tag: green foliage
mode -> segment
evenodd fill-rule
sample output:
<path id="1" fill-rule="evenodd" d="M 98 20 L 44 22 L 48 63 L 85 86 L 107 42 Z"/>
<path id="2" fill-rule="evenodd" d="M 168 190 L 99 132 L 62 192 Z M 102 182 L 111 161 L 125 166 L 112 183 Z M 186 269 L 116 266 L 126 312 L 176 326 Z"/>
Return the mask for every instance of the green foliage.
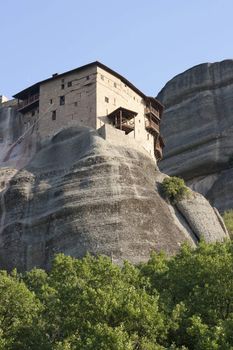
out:
<path id="1" fill-rule="evenodd" d="M 163 180 L 162 185 L 162 190 L 165 197 L 169 199 L 172 203 L 175 203 L 180 200 L 184 198 L 188 195 L 189 191 L 185 184 L 183 179 L 173 176 L 175 177 L 168 177 Z"/>
<path id="2" fill-rule="evenodd" d="M 59 254 L 55 257 L 51 271 L 47 273 L 39 269 L 34 269 L 23 276 L 14 271 L 11 275 L 1 270 L 0 275 L 0 350 L 30 349 L 35 350 L 139 350 L 219 350 L 233 349 L 233 241 L 223 243 L 209 244 L 201 242 L 198 248 L 194 250 L 187 246 L 183 246 L 179 254 L 168 259 L 164 253 L 153 253 L 149 261 L 136 267 L 127 262 L 121 267 L 112 264 L 109 258 L 101 256 L 97 258 L 88 256 L 81 260 L 76 259 Z"/>
<path id="3" fill-rule="evenodd" d="M 224 222 L 228 231 L 232 240 L 233 236 L 233 210 L 228 210 L 224 212 L 223 217 Z"/>

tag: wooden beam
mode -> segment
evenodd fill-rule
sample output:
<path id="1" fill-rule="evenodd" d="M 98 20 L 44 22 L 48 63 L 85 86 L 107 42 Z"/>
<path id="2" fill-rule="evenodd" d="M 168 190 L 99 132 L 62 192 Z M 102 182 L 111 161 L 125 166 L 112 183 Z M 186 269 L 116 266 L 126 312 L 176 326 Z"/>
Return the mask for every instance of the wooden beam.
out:
<path id="1" fill-rule="evenodd" d="M 120 108 L 120 130 L 122 130 L 122 110 Z"/>

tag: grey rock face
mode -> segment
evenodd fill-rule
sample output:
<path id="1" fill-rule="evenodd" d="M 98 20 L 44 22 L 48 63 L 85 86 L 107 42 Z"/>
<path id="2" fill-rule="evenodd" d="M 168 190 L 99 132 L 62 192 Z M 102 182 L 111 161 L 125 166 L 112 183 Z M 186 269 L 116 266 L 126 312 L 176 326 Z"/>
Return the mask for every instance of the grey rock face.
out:
<path id="1" fill-rule="evenodd" d="M 165 110 L 161 126 L 161 133 L 165 140 L 164 158 L 160 164 L 160 169 L 170 175 L 179 175 L 183 177 L 191 188 L 205 195 L 211 202 L 215 206 L 221 211 L 233 207 L 233 196 L 231 195 L 233 188 L 232 171 L 233 161 L 233 60 L 227 60 L 211 64 L 207 63 L 196 66 L 175 77 L 165 85 L 157 97 L 165 106 Z"/>
<path id="2" fill-rule="evenodd" d="M 144 152 L 128 146 L 113 144 L 101 138 L 96 131 L 86 128 L 73 127 L 62 131 L 40 146 L 35 153 L 30 153 L 31 161 L 26 160 L 18 150 L 17 157 L 20 167 L 7 166 L 8 160 L 2 161 L 0 171 L 0 267 L 9 270 L 16 267 L 21 271 L 35 267 L 49 268 L 53 255 L 60 252 L 77 257 L 83 257 L 88 251 L 92 254 L 104 254 L 110 256 L 115 263 L 121 263 L 126 259 L 134 263 L 147 260 L 152 250 L 163 250 L 169 254 L 175 254 L 185 240 L 194 247 L 205 230 L 209 240 L 221 240 L 228 236 L 220 224 L 215 213 L 204 198 L 199 211 L 200 200 L 193 196 L 189 204 L 183 203 L 181 207 L 173 207 L 162 198 L 159 191 L 160 184 L 165 175 L 159 172 L 153 160 Z M 192 214 L 192 209 L 198 215 L 199 227 Z M 26 165 L 22 165 L 22 158 Z M 28 136 L 28 145 L 31 142 Z M 193 207 L 190 211 L 188 205 Z M 32 139 L 36 136 L 32 133 Z"/>
<path id="3" fill-rule="evenodd" d="M 0 107 L 0 166 L 8 166 L 13 167 L 17 169 L 24 167 L 35 153 L 38 147 L 38 142 L 39 142 L 36 129 L 37 125 L 25 125 L 23 120 L 23 116 L 19 113 L 18 114 L 14 108 L 8 108 Z"/>

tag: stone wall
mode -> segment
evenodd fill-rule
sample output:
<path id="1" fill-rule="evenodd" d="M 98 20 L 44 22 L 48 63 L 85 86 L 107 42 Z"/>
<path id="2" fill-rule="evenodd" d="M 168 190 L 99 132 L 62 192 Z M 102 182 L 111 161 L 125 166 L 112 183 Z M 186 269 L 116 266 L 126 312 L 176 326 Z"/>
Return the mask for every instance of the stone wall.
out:
<path id="1" fill-rule="evenodd" d="M 134 123 L 135 127 L 133 131 L 128 134 L 128 137 L 136 140 L 140 143 L 143 143 L 144 149 L 145 147 L 152 157 L 154 157 L 154 138 L 151 134 L 146 131 L 145 126 L 145 102 L 143 98 L 118 78 L 99 67 L 97 69 L 97 129 L 105 123 L 109 123 L 109 119 L 105 116 L 107 115 L 119 107 L 123 107 L 130 110 L 134 111 L 138 113 L 134 119 Z"/>
<path id="2" fill-rule="evenodd" d="M 41 84 L 40 89 L 40 98 L 39 111 L 40 115 L 39 130 L 42 139 L 43 139 L 50 135 L 54 134 L 65 127 L 75 125 L 86 126 L 95 128 L 96 112 L 96 67 L 92 67 L 84 70 L 67 75 L 62 78 L 58 78 Z M 65 100 L 64 104 L 60 105 L 60 96 L 64 96 Z"/>

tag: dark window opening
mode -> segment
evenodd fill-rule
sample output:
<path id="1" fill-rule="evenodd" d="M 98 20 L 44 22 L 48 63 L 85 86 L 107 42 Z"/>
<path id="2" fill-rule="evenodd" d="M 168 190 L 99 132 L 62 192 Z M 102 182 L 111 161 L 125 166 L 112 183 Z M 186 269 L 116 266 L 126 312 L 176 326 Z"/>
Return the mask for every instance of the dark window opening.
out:
<path id="1" fill-rule="evenodd" d="M 88 77 L 87 75 L 86 80 L 89 80 L 89 76 Z"/>
<path id="2" fill-rule="evenodd" d="M 114 82 L 114 86 L 116 89 L 117 85 L 116 82 Z"/>
<path id="3" fill-rule="evenodd" d="M 109 103 L 109 98 L 107 97 L 105 97 L 105 102 L 108 103 Z"/>
<path id="4" fill-rule="evenodd" d="M 56 120 L 56 110 L 55 110 L 53 111 L 52 112 L 52 120 Z"/>
<path id="5" fill-rule="evenodd" d="M 65 88 L 65 84 L 61 84 L 61 89 L 64 89 Z"/>
<path id="6" fill-rule="evenodd" d="M 50 98 L 50 104 L 54 103 L 53 102 L 52 98 L 51 100 Z"/>
<path id="7" fill-rule="evenodd" d="M 74 102 L 74 106 L 77 107 L 78 106 L 78 102 Z"/>
<path id="8" fill-rule="evenodd" d="M 60 105 L 64 105 L 65 103 L 65 96 L 63 95 L 64 96 L 60 96 Z"/>
<path id="9" fill-rule="evenodd" d="M 70 87 L 72 86 L 72 81 L 71 81 L 67 83 L 67 86 Z"/>
<path id="10" fill-rule="evenodd" d="M 31 116 L 34 116 L 35 115 L 35 111 L 32 111 Z"/>

